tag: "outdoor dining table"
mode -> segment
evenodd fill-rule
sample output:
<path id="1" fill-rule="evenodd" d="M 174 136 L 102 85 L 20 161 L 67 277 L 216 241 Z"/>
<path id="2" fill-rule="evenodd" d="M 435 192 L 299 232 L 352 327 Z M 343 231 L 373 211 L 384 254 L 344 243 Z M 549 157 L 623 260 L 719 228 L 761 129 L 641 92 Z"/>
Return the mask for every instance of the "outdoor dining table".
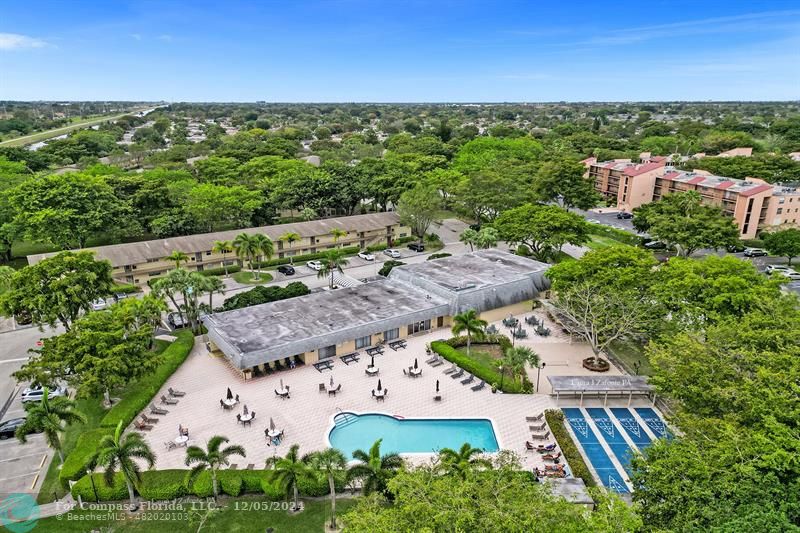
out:
<path id="1" fill-rule="evenodd" d="M 366 373 L 370 375 L 377 375 L 379 371 L 378 367 L 374 366 L 368 366 L 366 369 Z"/>
<path id="2" fill-rule="evenodd" d="M 420 376 L 422 373 L 422 369 L 420 368 L 412 368 L 410 369 L 409 370 L 409 374 L 416 377 L 416 376 Z"/>
<path id="3" fill-rule="evenodd" d="M 236 402 L 237 403 L 235 399 L 233 398 L 229 398 L 231 399 L 224 399 L 223 402 L 226 406 L 231 407 L 235 406 Z"/>
<path id="4" fill-rule="evenodd" d="M 376 391 L 374 395 L 377 398 L 382 398 L 384 397 L 386 392 L 385 389 L 381 389 L 383 390 Z"/>
<path id="5" fill-rule="evenodd" d="M 289 394 L 289 389 L 285 387 L 284 388 L 278 389 L 277 390 L 278 394 L 281 396 L 288 396 Z"/>
<path id="6" fill-rule="evenodd" d="M 182 445 L 187 443 L 189 439 L 190 438 L 186 435 L 181 435 L 177 437 L 176 437 L 174 441 L 176 445 Z"/>
<path id="7" fill-rule="evenodd" d="M 269 431 L 268 429 L 267 435 L 271 438 L 275 438 L 279 436 L 281 432 L 281 431 L 277 429 L 270 429 Z"/>
<path id="8" fill-rule="evenodd" d="M 338 385 L 339 384 L 328 383 L 327 385 L 326 383 L 326 388 L 327 392 L 335 391 L 337 389 Z"/>
<path id="9" fill-rule="evenodd" d="M 248 422 L 252 420 L 254 417 L 253 413 L 252 411 L 244 415 L 243 414 L 240 418 L 240 421 L 244 423 L 244 422 Z"/>

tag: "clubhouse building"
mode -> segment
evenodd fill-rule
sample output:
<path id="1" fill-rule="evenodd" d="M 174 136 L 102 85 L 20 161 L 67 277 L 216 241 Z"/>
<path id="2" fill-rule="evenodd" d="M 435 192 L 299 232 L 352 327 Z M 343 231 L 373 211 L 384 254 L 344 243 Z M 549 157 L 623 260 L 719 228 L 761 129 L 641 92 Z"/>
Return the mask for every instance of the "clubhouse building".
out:
<path id="1" fill-rule="evenodd" d="M 320 291 L 304 296 L 208 315 L 202 319 L 208 331 L 209 349 L 222 354 L 234 368 L 246 372 L 294 359 L 310 364 L 438 328 L 450 328 L 454 315 L 473 308 L 489 321 L 504 316 L 549 287 L 549 283 L 544 274 L 549 265 L 496 249 L 490 249 L 411 265 L 395 267 L 387 278 L 347 288 Z"/>

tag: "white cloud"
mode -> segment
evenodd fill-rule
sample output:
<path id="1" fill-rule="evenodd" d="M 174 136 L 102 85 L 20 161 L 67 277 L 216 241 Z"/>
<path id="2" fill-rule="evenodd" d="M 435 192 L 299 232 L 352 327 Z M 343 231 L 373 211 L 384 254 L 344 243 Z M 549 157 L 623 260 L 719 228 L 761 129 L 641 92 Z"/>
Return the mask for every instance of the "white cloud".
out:
<path id="1" fill-rule="evenodd" d="M 10 33 L 0 33 L 0 50 L 11 50 L 29 48 L 40 48 L 48 45 L 45 41 L 25 35 Z"/>
<path id="2" fill-rule="evenodd" d="M 173 38 L 172 37 L 171 35 L 167 34 L 163 34 L 159 36 L 158 39 L 165 42 L 171 42 Z"/>
<path id="3" fill-rule="evenodd" d="M 138 41 L 139 41 L 142 39 L 142 35 L 137 33 L 134 33 L 130 35 L 131 37 L 132 38 Z"/>

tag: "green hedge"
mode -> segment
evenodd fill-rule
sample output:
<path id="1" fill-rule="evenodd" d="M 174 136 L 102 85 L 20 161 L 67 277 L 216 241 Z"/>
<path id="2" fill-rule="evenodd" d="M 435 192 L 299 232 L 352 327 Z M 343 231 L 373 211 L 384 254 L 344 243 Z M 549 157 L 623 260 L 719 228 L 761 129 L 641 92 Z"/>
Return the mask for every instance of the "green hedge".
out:
<path id="1" fill-rule="evenodd" d="M 185 360 L 194 345 L 194 335 L 189 329 L 175 333 L 177 339 L 165 349 L 161 356 L 161 362 L 153 373 L 140 379 L 128 388 L 130 392 L 105 415 L 101 422 L 101 427 L 115 428 L 120 420 L 124 426 L 129 425 L 140 412 L 147 407 L 159 390 L 167 380 Z"/>
<path id="2" fill-rule="evenodd" d="M 326 250 L 319 252 L 289 257 L 279 258 L 273 259 L 269 261 L 256 262 L 253 266 L 259 266 L 263 268 L 288 264 L 291 262 L 300 263 L 323 258 L 328 251 L 332 251 L 330 250 Z M 339 249 L 346 255 L 356 255 L 360 250 L 360 246 L 350 246 Z"/>
<path id="3" fill-rule="evenodd" d="M 200 274 L 206 276 L 216 276 L 225 275 L 226 271 L 225 267 L 206 269 L 202 271 L 199 271 Z M 241 271 L 241 266 L 237 265 L 231 265 L 227 267 L 227 274 L 232 274 Z"/>
<path id="4" fill-rule="evenodd" d="M 367 247 L 366 250 L 370 252 L 380 252 L 390 247 L 385 243 L 380 243 L 378 244 L 374 244 Z"/>
<path id="5" fill-rule="evenodd" d="M 641 244 L 642 240 L 640 236 L 619 229 L 590 222 L 588 223 L 590 227 L 589 232 L 592 234 L 604 236 L 625 244 L 633 246 L 637 246 Z"/>
<path id="6" fill-rule="evenodd" d="M 394 267 L 399 266 L 405 265 L 405 263 L 401 261 L 393 260 L 388 260 L 383 263 L 383 266 L 379 269 L 378 273 L 380 276 L 387 277 L 391 271 Z"/>
<path id="7" fill-rule="evenodd" d="M 563 413 L 559 410 L 545 410 L 545 418 L 549 428 L 568 464 L 574 476 L 582 479 L 588 488 L 596 486 L 595 480 L 584 461 L 580 452 L 565 426 Z"/>
<path id="8" fill-rule="evenodd" d="M 105 435 L 113 433 L 110 428 L 97 428 L 85 432 L 80 435 L 73 450 L 67 455 L 59 473 L 59 479 L 61 484 L 64 489 L 69 489 L 69 481 L 76 481 L 85 476 L 91 460 L 98 448 L 101 440 Z"/>
<path id="9" fill-rule="evenodd" d="M 742 239 L 741 244 L 746 247 L 757 248 L 764 248 L 765 245 L 763 239 Z"/>
<path id="10" fill-rule="evenodd" d="M 239 496 L 242 492 L 243 484 L 241 472 L 236 470 L 218 470 L 217 475 L 218 489 L 221 494 L 226 494 L 230 496 Z M 189 471 L 186 472 L 186 483 L 191 493 L 201 498 L 205 498 L 213 496 L 213 486 L 210 471 L 202 471 L 190 484 L 188 480 Z"/>
<path id="11" fill-rule="evenodd" d="M 138 487 L 138 491 L 143 498 L 149 500 L 170 500 L 187 495 L 189 492 L 186 486 L 186 470 L 179 470 L 155 470 L 142 472 L 142 481 Z"/>
<path id="12" fill-rule="evenodd" d="M 435 341 L 431 343 L 431 349 L 449 361 L 457 365 L 473 375 L 477 378 L 485 381 L 489 386 L 495 385 L 499 388 L 501 381 L 501 376 L 497 369 L 487 366 L 459 351 L 444 341 Z M 502 390 L 507 393 L 521 393 L 526 392 L 524 385 L 520 385 L 517 381 L 508 378 L 502 380 L 503 385 Z"/>
<path id="13" fill-rule="evenodd" d="M 116 283 L 112 288 L 112 292 L 115 294 L 132 294 L 136 293 L 141 292 L 141 288 L 136 285 L 130 284 L 124 284 Z"/>
<path id="14" fill-rule="evenodd" d="M 450 257 L 452 254 L 444 252 L 439 252 L 441 253 L 435 253 L 428 256 L 426 260 L 428 260 L 428 261 L 437 259 L 441 258 Z"/>
<path id="15" fill-rule="evenodd" d="M 282 300 L 299 296 L 307 295 L 311 292 L 306 285 L 301 282 L 290 282 L 286 287 L 282 287 L 273 285 L 269 286 L 258 286 L 248 291 L 237 294 L 225 301 L 223 305 L 215 310 L 218 311 L 227 311 L 270 302 Z"/>
<path id="16" fill-rule="evenodd" d="M 95 473 L 90 477 L 86 474 L 76 482 L 71 491 L 73 498 L 77 500 L 79 495 L 86 502 L 95 502 L 95 492 L 96 490 L 98 500 L 103 501 L 126 500 L 129 496 L 124 478 L 121 473 L 116 473 L 111 486 L 107 485 L 103 474 L 99 473 Z M 92 478 L 94 482 L 94 490 L 92 486 Z"/>

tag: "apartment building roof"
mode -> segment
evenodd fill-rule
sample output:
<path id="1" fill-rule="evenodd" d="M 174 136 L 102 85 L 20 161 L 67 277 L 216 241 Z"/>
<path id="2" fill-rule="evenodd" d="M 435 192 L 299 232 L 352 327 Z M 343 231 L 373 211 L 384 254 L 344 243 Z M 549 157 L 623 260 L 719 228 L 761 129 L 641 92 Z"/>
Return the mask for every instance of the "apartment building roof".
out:
<path id="1" fill-rule="evenodd" d="M 734 157 L 738 156 L 749 157 L 752 155 L 753 147 L 738 147 L 721 153 L 716 156 L 719 157 Z"/>
<path id="2" fill-rule="evenodd" d="M 665 166 L 665 158 L 657 161 L 642 164 L 638 163 L 634 163 L 628 160 L 622 161 L 599 162 L 595 165 L 604 168 L 618 171 L 622 171 L 626 175 L 631 177 L 643 174 Z"/>
<path id="3" fill-rule="evenodd" d="M 754 195 L 774 188 L 772 185 L 767 184 L 760 180 L 756 181 L 751 181 L 735 179 L 706 174 L 700 174 L 692 172 L 674 171 L 670 171 L 663 175 L 661 179 L 691 184 L 706 188 L 724 190 L 737 193 L 745 197 Z"/>
<path id="4" fill-rule="evenodd" d="M 336 227 L 351 233 L 367 232 L 398 224 L 400 220 L 396 212 L 383 212 L 310 221 L 240 229 L 138 242 L 94 247 L 83 250 L 95 252 L 98 259 L 107 260 L 115 267 L 145 263 L 149 260 L 154 260 L 168 256 L 173 250 L 179 250 L 188 254 L 212 250 L 215 240 L 232 240 L 241 233 L 255 234 L 264 233 L 276 242 L 280 236 L 288 232 L 298 233 L 303 238 L 327 235 Z M 28 255 L 28 264 L 34 264 L 56 253 Z"/>

